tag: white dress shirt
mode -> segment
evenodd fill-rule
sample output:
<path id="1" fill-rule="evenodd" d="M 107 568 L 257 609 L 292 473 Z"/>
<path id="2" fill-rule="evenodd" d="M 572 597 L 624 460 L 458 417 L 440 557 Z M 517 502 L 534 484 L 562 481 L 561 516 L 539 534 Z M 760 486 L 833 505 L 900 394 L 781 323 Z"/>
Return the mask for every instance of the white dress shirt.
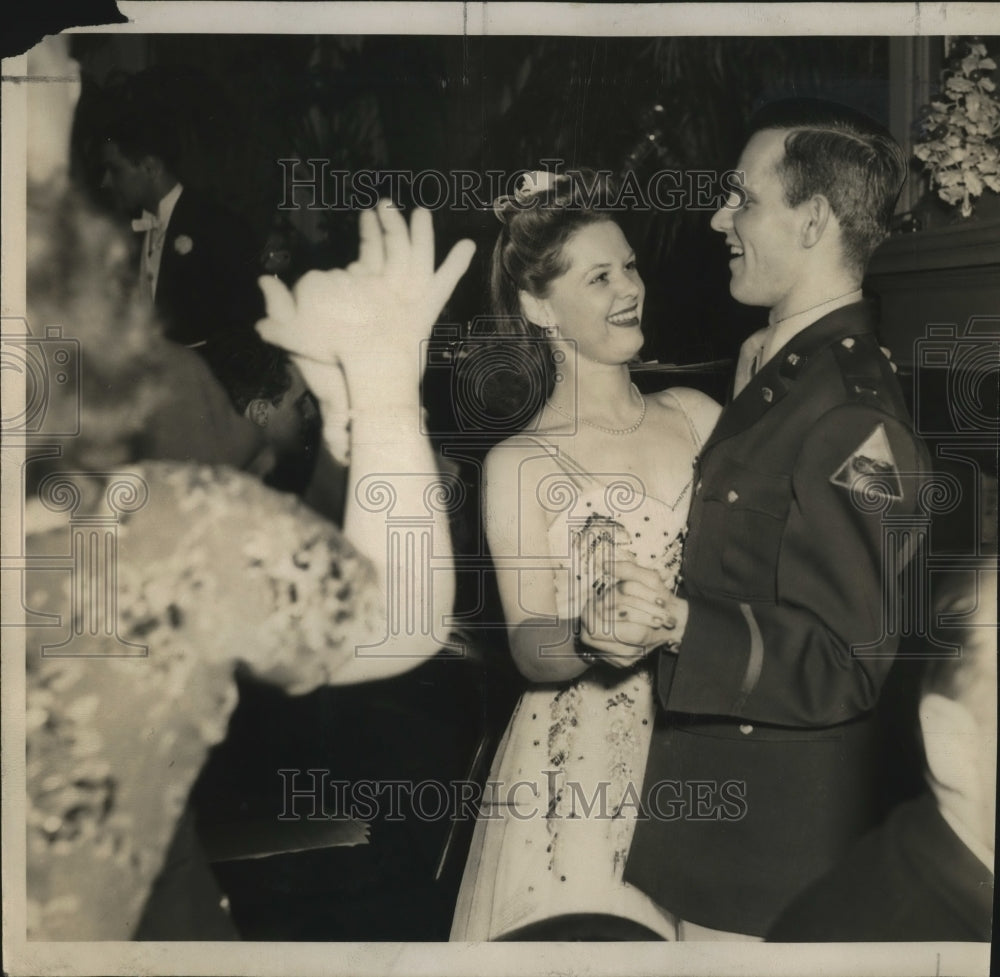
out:
<path id="1" fill-rule="evenodd" d="M 138 224 L 147 223 L 140 262 L 140 280 L 143 293 L 152 304 L 155 297 L 167 229 L 172 214 L 184 187 L 178 182 L 159 202 L 156 216 L 145 210 Z"/>

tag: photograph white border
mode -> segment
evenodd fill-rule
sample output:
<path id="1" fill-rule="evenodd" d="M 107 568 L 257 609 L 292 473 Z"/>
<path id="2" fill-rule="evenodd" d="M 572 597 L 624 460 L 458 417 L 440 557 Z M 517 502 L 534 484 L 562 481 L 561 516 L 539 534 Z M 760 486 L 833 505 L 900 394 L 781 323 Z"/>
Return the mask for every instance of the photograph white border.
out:
<path id="1" fill-rule="evenodd" d="M 3 952 L 5 972 L 14 975 L 83 974 L 152 974 L 368 975 L 521 974 L 736 975 L 887 975 L 986 974 L 989 969 L 989 945 L 964 944 L 769 945 L 757 944 L 497 944 L 95 943 L 42 943 L 25 941 L 24 696 L 23 642 L 16 629 L 4 628 L 2 662 L 3 718 Z M 78 28 L 80 33 L 235 33 L 273 34 L 300 33 L 643 36 L 666 35 L 878 35 L 901 36 L 1000 33 L 1000 16 L 994 3 L 786 4 L 346 3 L 121 2 L 128 24 Z M 3 219 L 2 316 L 24 315 L 25 130 L 26 57 L 7 58 L 3 64 L 2 173 Z M 2 502 L 4 538 L 20 521 L 12 516 L 22 504 L 17 446 L 3 447 Z M 4 383 L 4 400 L 19 396 L 16 384 Z M 16 586 L 15 574 L 4 574 L 4 588 Z"/>

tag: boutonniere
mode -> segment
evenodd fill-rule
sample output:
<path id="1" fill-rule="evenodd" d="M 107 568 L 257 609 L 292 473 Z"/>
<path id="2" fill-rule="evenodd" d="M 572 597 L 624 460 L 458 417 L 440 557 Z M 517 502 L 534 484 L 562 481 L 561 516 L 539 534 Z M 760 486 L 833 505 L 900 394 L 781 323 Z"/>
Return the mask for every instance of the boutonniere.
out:
<path id="1" fill-rule="evenodd" d="M 193 250 L 194 244 L 192 238 L 186 235 L 178 235 L 174 240 L 173 245 L 175 252 L 182 256 L 189 254 Z"/>

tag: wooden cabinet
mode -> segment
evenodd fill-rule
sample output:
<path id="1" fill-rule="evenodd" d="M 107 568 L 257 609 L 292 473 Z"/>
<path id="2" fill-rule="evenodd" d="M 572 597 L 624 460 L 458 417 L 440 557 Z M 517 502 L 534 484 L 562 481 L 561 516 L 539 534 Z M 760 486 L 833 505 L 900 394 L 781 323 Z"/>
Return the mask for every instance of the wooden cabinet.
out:
<path id="1" fill-rule="evenodd" d="M 928 445 L 943 488 L 957 491 L 958 501 L 952 508 L 935 514 L 933 529 L 934 550 L 970 556 L 997 552 L 997 449 L 999 429 L 998 392 L 1000 385 L 1000 219 L 977 219 L 894 237 L 885 242 L 873 258 L 865 284 L 867 292 L 878 299 L 881 307 L 881 339 L 892 352 L 911 405 L 915 426 Z"/>

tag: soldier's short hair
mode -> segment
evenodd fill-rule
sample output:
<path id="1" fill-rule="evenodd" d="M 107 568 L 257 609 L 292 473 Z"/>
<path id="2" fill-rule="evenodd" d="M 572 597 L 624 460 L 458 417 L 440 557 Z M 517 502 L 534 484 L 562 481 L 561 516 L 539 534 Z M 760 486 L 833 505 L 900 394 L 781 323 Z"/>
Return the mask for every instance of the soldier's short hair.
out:
<path id="1" fill-rule="evenodd" d="M 863 271 L 871 255 L 888 233 L 896 202 L 906 177 L 906 159 L 900 146 L 885 128 L 865 114 L 843 105 L 821 99 L 795 98 L 770 103 L 759 110 L 751 119 L 750 134 L 767 129 L 789 130 L 785 140 L 785 156 L 778 166 L 787 204 L 794 207 L 819 193 L 828 200 L 842 231 L 845 259 L 851 267 Z"/>

